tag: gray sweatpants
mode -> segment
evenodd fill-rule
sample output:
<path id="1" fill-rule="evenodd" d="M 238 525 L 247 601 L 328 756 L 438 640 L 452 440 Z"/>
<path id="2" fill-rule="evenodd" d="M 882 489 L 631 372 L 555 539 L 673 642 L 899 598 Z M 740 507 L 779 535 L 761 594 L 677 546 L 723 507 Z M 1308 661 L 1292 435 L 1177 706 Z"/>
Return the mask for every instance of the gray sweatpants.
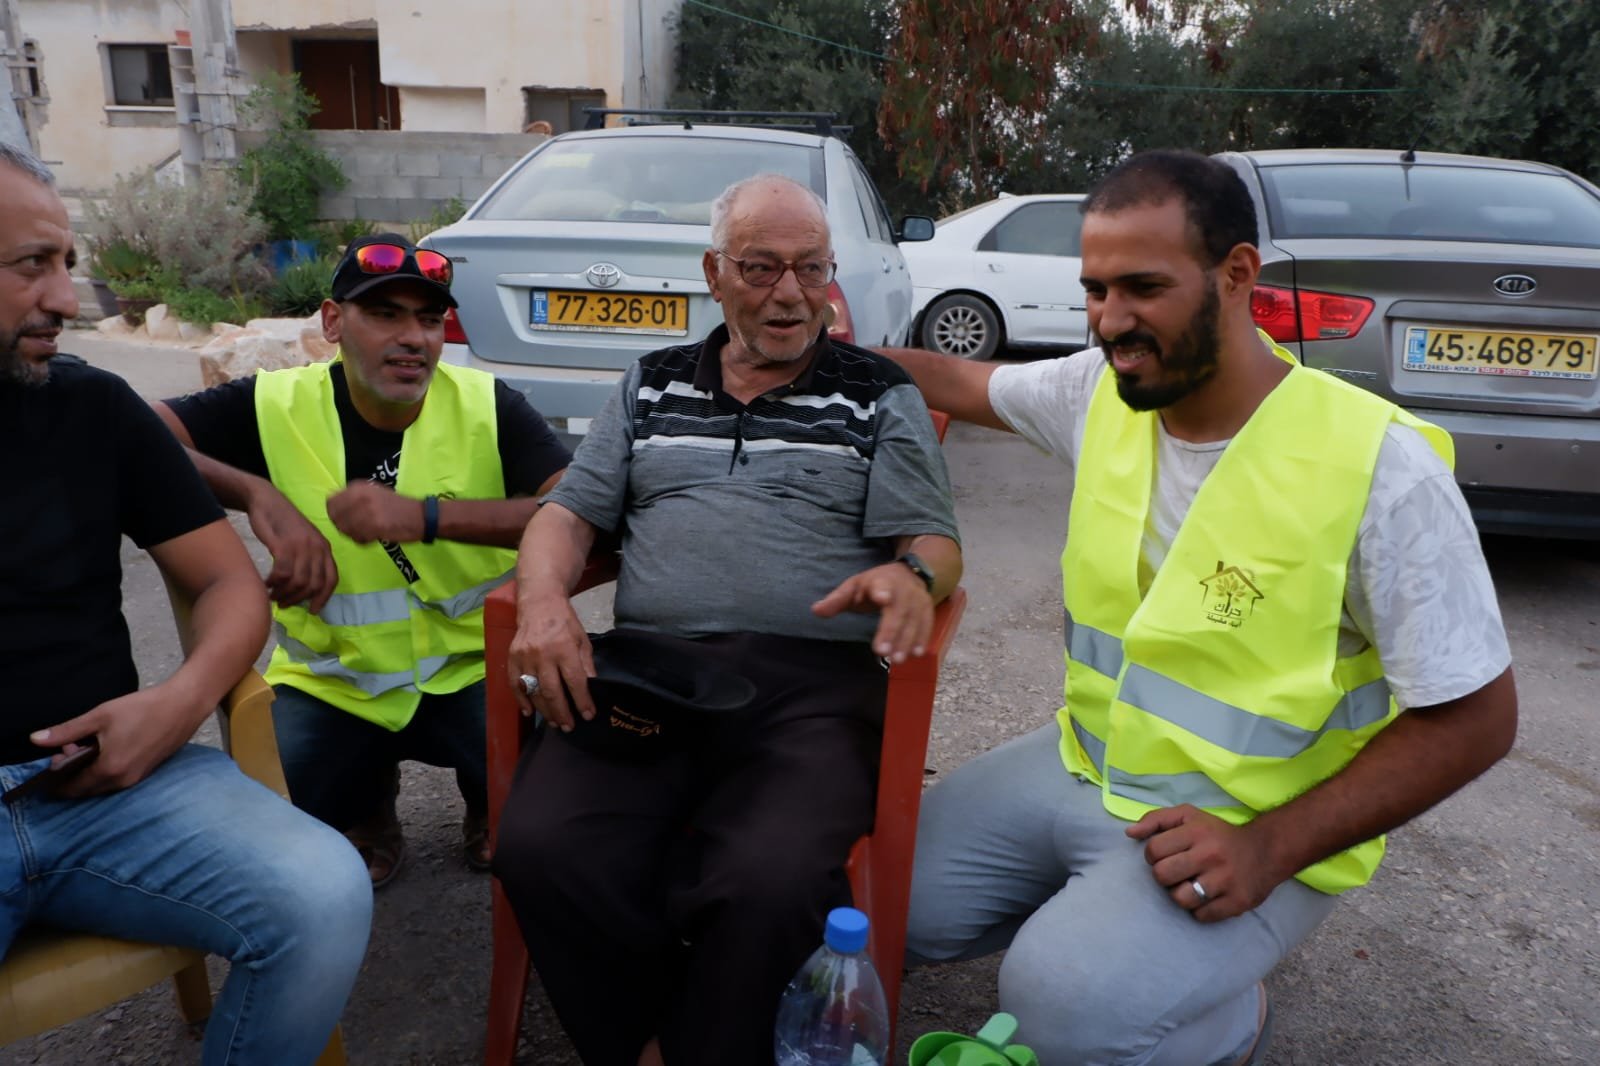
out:
<path id="1" fill-rule="evenodd" d="M 1245 1052 L 1255 1034 L 1259 1003 L 1255 985 L 1332 911 L 1336 899 L 1292 880 L 1281 885 L 1256 910 L 1222 922 L 1202 925 L 1173 901 L 1151 875 L 1139 842 L 1125 836 L 1126 822 L 1105 812 L 1099 788 L 1067 772 L 1058 753 L 1059 729 L 1053 724 L 1007 743 L 963 765 L 929 791 L 922 803 L 912 891 L 908 945 L 912 964 L 973 958 L 1009 947 L 999 974 L 999 1006 L 1019 1018 L 1018 1041 L 1035 1049 L 1043 1066 L 1187 1066 L 1232 1061 Z"/>

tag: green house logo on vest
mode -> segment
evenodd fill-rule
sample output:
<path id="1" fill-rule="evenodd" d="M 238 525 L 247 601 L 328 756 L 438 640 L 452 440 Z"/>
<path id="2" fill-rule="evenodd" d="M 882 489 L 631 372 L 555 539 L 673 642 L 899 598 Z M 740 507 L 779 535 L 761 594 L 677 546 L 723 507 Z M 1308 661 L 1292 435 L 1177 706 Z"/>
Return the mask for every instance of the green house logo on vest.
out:
<path id="1" fill-rule="evenodd" d="M 1264 594 L 1257 588 L 1248 572 L 1236 566 L 1228 566 L 1220 559 L 1215 572 L 1203 578 L 1199 582 L 1205 590 L 1202 601 L 1207 621 L 1238 628 L 1251 616 L 1256 602 L 1264 598 Z"/>

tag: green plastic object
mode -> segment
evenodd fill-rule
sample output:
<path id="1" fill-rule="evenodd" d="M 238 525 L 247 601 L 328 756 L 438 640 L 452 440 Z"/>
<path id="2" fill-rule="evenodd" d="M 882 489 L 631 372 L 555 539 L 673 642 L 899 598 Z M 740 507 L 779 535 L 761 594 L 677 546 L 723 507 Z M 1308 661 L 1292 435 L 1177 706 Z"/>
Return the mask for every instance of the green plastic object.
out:
<path id="1" fill-rule="evenodd" d="M 1031 1049 L 1023 1045 L 1010 1043 L 1018 1028 L 1017 1019 L 1008 1013 L 1001 1012 L 994 1015 L 974 1037 L 946 1032 L 934 1032 L 923 1035 L 914 1042 L 909 1053 L 909 1066 L 1039 1066 L 1039 1059 Z"/>

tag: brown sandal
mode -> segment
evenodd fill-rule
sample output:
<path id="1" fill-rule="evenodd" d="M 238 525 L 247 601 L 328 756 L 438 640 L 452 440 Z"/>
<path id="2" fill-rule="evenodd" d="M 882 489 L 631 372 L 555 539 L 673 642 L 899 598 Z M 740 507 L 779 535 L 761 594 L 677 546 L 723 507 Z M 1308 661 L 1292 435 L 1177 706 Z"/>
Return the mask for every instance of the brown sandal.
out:
<path id="1" fill-rule="evenodd" d="M 391 810 L 382 815 L 345 831 L 346 837 L 357 850 L 368 869 L 373 891 L 383 888 L 396 877 L 404 865 L 407 855 L 407 849 L 401 826 Z"/>
<path id="2" fill-rule="evenodd" d="M 463 856 L 466 863 L 471 869 L 480 872 L 490 871 L 492 860 L 492 850 L 490 845 L 487 815 L 469 815 L 464 818 L 462 825 L 463 841 Z"/>

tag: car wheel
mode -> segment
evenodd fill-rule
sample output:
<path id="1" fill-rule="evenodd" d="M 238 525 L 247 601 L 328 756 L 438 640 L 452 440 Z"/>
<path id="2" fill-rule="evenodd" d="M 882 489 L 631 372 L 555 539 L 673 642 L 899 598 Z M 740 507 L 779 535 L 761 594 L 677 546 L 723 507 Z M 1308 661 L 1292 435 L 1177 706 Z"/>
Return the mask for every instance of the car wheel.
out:
<path id="1" fill-rule="evenodd" d="M 942 297 L 931 305 L 925 315 L 921 330 L 921 339 L 924 346 L 937 352 L 971 360 L 986 360 L 992 358 L 1000 348 L 1001 326 L 995 311 L 982 299 L 970 295 L 954 294 Z"/>

